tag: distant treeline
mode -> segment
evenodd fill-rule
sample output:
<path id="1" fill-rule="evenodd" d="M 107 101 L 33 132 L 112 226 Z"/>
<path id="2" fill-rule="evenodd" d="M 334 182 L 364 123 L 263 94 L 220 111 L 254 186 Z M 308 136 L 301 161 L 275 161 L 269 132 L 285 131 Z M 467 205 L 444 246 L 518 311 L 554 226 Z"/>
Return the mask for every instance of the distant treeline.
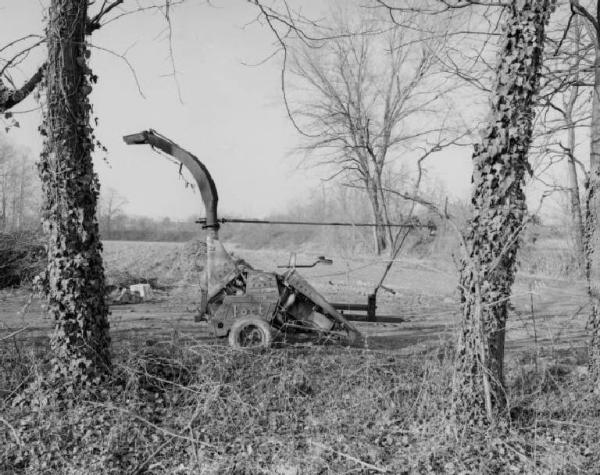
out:
<path id="1" fill-rule="evenodd" d="M 201 226 L 192 220 L 182 222 L 174 221 L 169 218 L 154 218 L 143 216 L 134 216 L 128 215 L 122 212 L 119 212 L 109 217 L 105 214 L 99 213 L 99 223 L 102 240 L 146 241 L 179 242 L 185 242 L 192 239 L 202 232 Z"/>
<path id="2" fill-rule="evenodd" d="M 198 236 L 198 232 L 180 230 L 166 229 L 158 229 L 154 230 L 142 229 L 123 229 L 121 230 L 113 230 L 109 233 L 101 231 L 102 238 L 105 240 L 130 241 L 148 241 L 171 242 L 187 242 Z"/>
<path id="3" fill-rule="evenodd" d="M 9 233 L 26 229 L 35 229 L 40 227 L 40 183 L 36 173 L 35 159 L 29 150 L 14 144 L 5 134 L 0 134 L 0 233 Z"/>

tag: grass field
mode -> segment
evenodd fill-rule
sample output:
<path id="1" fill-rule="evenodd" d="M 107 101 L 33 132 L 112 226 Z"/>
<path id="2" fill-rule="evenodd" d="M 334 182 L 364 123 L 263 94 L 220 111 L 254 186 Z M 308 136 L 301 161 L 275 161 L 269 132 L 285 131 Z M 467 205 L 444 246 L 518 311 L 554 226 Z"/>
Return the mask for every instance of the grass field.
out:
<path id="1" fill-rule="evenodd" d="M 110 281 L 151 280 L 159 289 L 152 300 L 138 305 L 113 306 L 110 317 L 115 369 L 112 381 L 99 393 L 75 402 L 47 391 L 39 377 L 48 361 L 47 336 L 51 327 L 38 302 L 25 288 L 1 292 L 0 354 L 4 370 L 0 382 L 0 473 L 282 473 L 596 473 L 600 462 L 598 399 L 586 386 L 584 340 L 584 282 L 524 274 L 518 278 L 507 338 L 509 399 L 514 416 L 510 426 L 456 435 L 449 424 L 452 342 L 457 321 L 456 278 L 451 264 L 405 257 L 396 262 L 385 285 L 395 293 L 380 291 L 377 312 L 405 319 L 399 324 L 359 324 L 367 339 L 367 348 L 344 348 L 333 345 L 287 345 L 259 353 L 235 352 L 209 335 L 205 324 L 192 322 L 198 299 L 199 264 L 190 259 L 190 248 L 180 244 L 107 242 L 105 246 L 106 273 Z M 365 301 L 387 262 L 370 257 L 333 255 L 334 264 L 301 271 L 331 301 Z M 272 270 L 288 261 L 284 251 L 250 251 L 238 248 L 232 251 L 258 269 Z M 298 263 L 312 262 L 316 256 L 299 254 Z"/>

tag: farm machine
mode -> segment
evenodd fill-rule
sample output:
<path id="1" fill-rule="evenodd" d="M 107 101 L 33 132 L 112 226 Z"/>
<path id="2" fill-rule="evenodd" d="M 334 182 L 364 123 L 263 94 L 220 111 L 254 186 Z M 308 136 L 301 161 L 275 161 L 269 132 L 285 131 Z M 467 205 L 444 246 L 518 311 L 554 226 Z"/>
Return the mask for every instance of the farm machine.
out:
<path id="1" fill-rule="evenodd" d="M 232 347 L 270 347 L 275 334 L 292 332 L 325 336 L 352 344 L 362 342 L 362 334 L 296 270 L 297 265 L 293 254 L 284 273 L 268 272 L 255 269 L 243 261 L 235 260 L 226 250 L 219 239 L 220 221 L 217 214 L 218 194 L 215 184 L 208 170 L 199 159 L 153 129 L 123 137 L 126 144 L 146 144 L 172 157 L 188 169 L 196 182 L 202 198 L 206 218 L 203 226 L 206 230 L 207 260 L 200 292 L 200 306 L 197 320 L 206 320 L 215 336 L 227 337 Z M 314 264 L 332 262 L 321 256 Z"/>

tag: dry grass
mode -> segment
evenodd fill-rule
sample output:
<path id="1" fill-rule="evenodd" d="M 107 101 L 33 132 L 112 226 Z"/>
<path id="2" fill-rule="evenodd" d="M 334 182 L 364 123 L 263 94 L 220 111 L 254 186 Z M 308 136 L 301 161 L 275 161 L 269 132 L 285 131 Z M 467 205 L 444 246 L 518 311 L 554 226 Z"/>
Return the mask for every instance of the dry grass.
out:
<path id="1" fill-rule="evenodd" d="M 223 346 L 200 344 L 174 335 L 171 340 L 149 346 L 144 341 L 130 341 L 116 348 L 114 378 L 92 394 L 74 398 L 56 388 L 49 390 L 35 384 L 46 366 L 44 347 L 6 349 L 1 353 L 3 398 L 0 408 L 0 473 L 275 473 L 286 474 L 307 473 L 594 473 L 600 462 L 597 432 L 600 427 L 599 402 L 572 366 L 558 366 L 547 358 L 536 362 L 531 355 L 509 367 L 513 419 L 510 427 L 476 431 L 466 435 L 455 434 L 447 416 L 450 403 L 451 365 L 444 355 L 429 354 L 404 357 L 332 346 L 287 347 L 258 353 L 237 352 Z M 22 391 L 27 385 L 38 390 Z"/>

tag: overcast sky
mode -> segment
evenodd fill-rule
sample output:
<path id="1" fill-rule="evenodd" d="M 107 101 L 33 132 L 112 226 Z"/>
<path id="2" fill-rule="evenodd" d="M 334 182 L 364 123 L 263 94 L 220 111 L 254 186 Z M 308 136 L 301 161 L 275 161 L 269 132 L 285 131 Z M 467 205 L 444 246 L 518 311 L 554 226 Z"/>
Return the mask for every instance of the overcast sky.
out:
<path id="1" fill-rule="evenodd" d="M 121 140 L 122 135 L 150 128 L 156 129 L 197 155 L 213 174 L 219 192 L 221 214 L 261 217 L 289 206 L 311 193 L 319 183 L 318 172 L 297 169 L 298 160 L 289 153 L 298 143 L 299 137 L 286 115 L 280 92 L 280 61 L 278 57 L 258 67 L 244 65 L 261 61 L 274 51 L 273 36 L 264 25 L 250 24 L 258 12 L 244 0 L 212 0 L 212 7 L 199 0 L 190 0 L 186 4 L 175 9 L 172 16 L 174 52 L 183 103 L 179 101 L 171 70 L 164 18 L 159 13 L 132 15 L 109 25 L 93 35 L 92 68 L 100 78 L 91 97 L 99 124 L 96 134 L 109 150 L 106 163 L 98 153 L 94 162 L 103 186 L 117 189 L 129 202 L 126 209 L 129 213 L 181 219 L 193 215 L 204 215 L 199 195 L 186 188 L 177 173 L 177 167 L 143 146 L 127 147 Z M 431 181 L 440 181 L 451 196 L 467 197 L 470 189 L 470 149 L 465 148 L 433 156 L 429 163 Z M 0 13 L 3 27 L 0 31 L 0 45 L 25 34 L 42 32 L 42 2 L 38 0 L 0 0 Z M 9 132 L 14 140 L 38 154 L 41 142 L 38 132 L 39 113 L 17 115 L 22 126 Z M 326 3 L 318 0 L 302 1 L 305 12 L 315 17 L 326 14 Z M 43 55 L 42 49 L 23 63 L 21 79 L 35 69 Z M 123 60 L 106 50 L 126 55 L 137 74 L 145 98 L 141 96 L 131 72 Z M 27 110 L 38 106 L 31 99 L 14 110 Z"/>

